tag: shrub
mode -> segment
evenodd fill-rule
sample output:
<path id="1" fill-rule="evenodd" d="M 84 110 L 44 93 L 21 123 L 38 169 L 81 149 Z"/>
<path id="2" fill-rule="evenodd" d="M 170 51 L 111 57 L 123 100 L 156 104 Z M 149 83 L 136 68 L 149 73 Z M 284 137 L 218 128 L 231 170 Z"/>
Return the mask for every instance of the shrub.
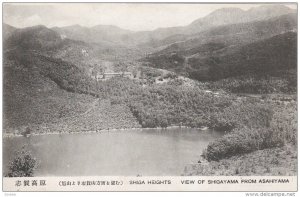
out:
<path id="1" fill-rule="evenodd" d="M 283 141 L 284 139 L 284 143 L 290 143 L 294 145 L 298 144 L 297 143 L 297 105 L 294 103 L 290 103 L 281 105 L 277 106 L 274 106 L 274 113 L 273 118 L 270 124 L 270 126 L 274 131 L 275 134 L 276 132 L 277 137 L 282 139 Z"/>
<path id="2" fill-rule="evenodd" d="M 32 130 L 30 127 L 26 127 L 25 131 L 23 132 L 22 133 L 23 136 L 26 137 L 31 134 Z"/>
<path id="3" fill-rule="evenodd" d="M 273 147 L 278 147 L 283 145 L 283 140 L 275 136 L 273 130 L 269 128 L 259 129 L 253 129 L 245 128 L 236 130 L 213 142 L 209 144 L 204 155 L 208 161 L 212 160 L 217 161 L 221 159 L 230 157 L 236 155 L 247 153 L 257 150 Z"/>
<path id="4" fill-rule="evenodd" d="M 30 152 L 23 147 L 21 151 L 16 152 L 16 156 L 15 157 L 9 165 L 9 171 L 7 175 L 5 176 L 10 177 L 31 177 L 34 175 L 34 171 L 37 167 L 38 163 L 37 164 L 37 159 L 32 156 L 31 152 Z"/>
<path id="5" fill-rule="evenodd" d="M 173 79 L 177 78 L 177 74 L 175 73 L 170 72 L 168 73 L 162 78 L 167 79 L 168 78 Z"/>

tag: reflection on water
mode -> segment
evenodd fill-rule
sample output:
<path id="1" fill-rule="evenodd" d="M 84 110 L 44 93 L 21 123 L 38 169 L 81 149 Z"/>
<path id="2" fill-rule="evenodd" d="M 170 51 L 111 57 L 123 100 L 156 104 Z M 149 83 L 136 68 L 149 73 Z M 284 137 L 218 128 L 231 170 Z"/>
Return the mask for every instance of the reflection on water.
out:
<path id="1" fill-rule="evenodd" d="M 158 129 L 151 129 L 120 131 L 83 134 L 70 134 L 32 136 L 28 138 L 23 137 L 5 138 L 3 141 L 4 175 L 6 172 L 8 163 L 13 157 L 14 150 L 20 150 L 23 145 L 27 144 L 32 152 L 41 162 L 39 167 L 35 173 L 35 176 L 101 176 L 99 175 L 112 176 L 116 175 L 133 176 L 139 175 L 148 176 L 161 176 L 165 175 L 174 176 L 180 176 L 185 166 L 190 163 L 197 162 L 202 151 L 208 144 L 211 141 L 221 136 L 221 133 L 210 131 L 202 131 L 195 129 L 181 129 L 177 128 L 164 130 Z"/>

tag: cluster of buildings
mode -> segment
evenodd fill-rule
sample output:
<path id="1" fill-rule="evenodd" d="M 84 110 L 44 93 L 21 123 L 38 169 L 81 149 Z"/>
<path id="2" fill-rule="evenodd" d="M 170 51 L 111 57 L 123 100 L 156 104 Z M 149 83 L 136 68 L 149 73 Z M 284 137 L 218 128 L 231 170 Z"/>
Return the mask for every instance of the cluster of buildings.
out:
<path id="1" fill-rule="evenodd" d="M 99 81 L 107 80 L 114 77 L 124 77 L 132 79 L 133 78 L 133 74 L 130 72 L 115 72 L 113 73 L 99 73 L 101 74 L 97 73 L 97 75 L 95 77 L 96 80 Z"/>

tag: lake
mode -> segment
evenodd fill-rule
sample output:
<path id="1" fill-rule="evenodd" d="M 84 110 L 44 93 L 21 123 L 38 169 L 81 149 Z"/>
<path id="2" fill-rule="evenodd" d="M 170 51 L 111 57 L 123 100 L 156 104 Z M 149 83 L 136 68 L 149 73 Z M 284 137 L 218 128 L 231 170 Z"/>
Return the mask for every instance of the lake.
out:
<path id="1" fill-rule="evenodd" d="M 202 152 L 210 142 L 222 136 L 221 133 L 209 130 L 203 131 L 197 129 L 176 128 L 172 129 L 145 129 L 131 130 L 95 133 L 67 134 L 47 135 L 31 136 L 27 138 L 21 137 L 3 138 L 3 163 L 4 173 L 7 173 L 7 166 L 9 162 L 14 156 L 14 151 L 20 150 L 23 145 L 27 145 L 34 156 L 39 160 L 40 164 L 34 175 L 37 176 L 112 176 L 116 175 L 127 176 L 135 176 L 139 175 L 146 176 L 180 176 L 183 172 L 185 166 L 191 163 L 196 163 L 199 159 Z"/>

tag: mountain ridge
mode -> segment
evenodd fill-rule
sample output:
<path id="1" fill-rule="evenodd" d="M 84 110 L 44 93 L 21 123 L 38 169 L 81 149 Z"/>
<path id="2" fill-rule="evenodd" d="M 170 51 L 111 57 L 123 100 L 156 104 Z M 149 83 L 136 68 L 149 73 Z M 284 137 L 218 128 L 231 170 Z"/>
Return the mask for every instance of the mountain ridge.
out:
<path id="1" fill-rule="evenodd" d="M 177 34 L 195 34 L 216 26 L 237 23 L 243 23 L 258 20 L 266 20 L 273 17 L 296 12 L 297 11 L 282 5 L 264 5 L 244 11 L 238 8 L 224 8 L 216 10 L 209 14 L 193 21 L 189 24 L 184 26 L 166 27 L 161 27 L 151 31 L 134 31 L 128 30 L 112 25 L 98 25 L 91 27 L 86 27 L 78 25 L 72 25 L 64 27 L 53 27 L 52 29 L 68 38 L 76 40 L 81 40 L 87 42 L 96 42 L 105 41 L 114 43 L 118 43 L 126 45 L 137 45 L 145 43 L 150 43 L 154 40 L 161 40 Z"/>

